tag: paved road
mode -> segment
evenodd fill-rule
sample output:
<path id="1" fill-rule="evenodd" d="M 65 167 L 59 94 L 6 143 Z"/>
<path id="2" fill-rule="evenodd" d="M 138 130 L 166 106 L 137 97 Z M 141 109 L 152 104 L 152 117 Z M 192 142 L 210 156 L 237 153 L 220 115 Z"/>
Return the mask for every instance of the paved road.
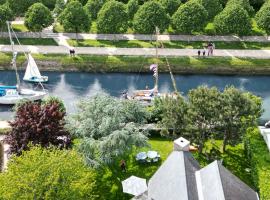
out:
<path id="1" fill-rule="evenodd" d="M 99 55 L 114 55 L 135 56 L 155 56 L 155 48 L 116 48 L 94 47 L 75 47 L 76 54 Z M 270 50 L 224 50 L 218 49 L 214 51 L 214 56 L 223 57 L 241 57 L 262 58 L 270 58 Z M 69 54 L 69 48 L 64 46 L 35 46 L 25 45 L 21 46 L 15 45 L 15 50 L 18 52 L 26 52 L 46 54 Z M 169 56 L 173 57 L 182 56 L 197 56 L 197 49 L 159 49 L 159 56 Z M 0 45 L 0 52 L 11 52 L 11 45 Z"/>

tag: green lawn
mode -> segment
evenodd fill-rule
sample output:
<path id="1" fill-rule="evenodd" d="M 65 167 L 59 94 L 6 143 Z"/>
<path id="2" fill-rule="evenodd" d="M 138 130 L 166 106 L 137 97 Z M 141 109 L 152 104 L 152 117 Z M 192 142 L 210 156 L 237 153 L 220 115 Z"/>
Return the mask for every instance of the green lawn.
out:
<path id="1" fill-rule="evenodd" d="M 68 40 L 68 42 L 71 46 L 82 47 L 107 47 L 128 48 L 155 48 L 156 46 L 156 42 L 144 41 L 137 40 L 125 41 L 120 41 L 98 40 L 89 40 L 91 39 L 84 40 L 80 40 L 76 41 L 75 39 L 71 40 Z M 216 49 L 270 49 L 270 42 L 227 42 L 217 41 L 213 43 L 215 43 Z M 167 42 L 169 41 L 164 41 L 163 43 L 165 48 L 187 49 L 202 49 L 205 45 L 206 47 L 207 43 L 198 41 L 194 42 L 179 41 L 175 41 Z"/>
<path id="2" fill-rule="evenodd" d="M 15 32 L 29 32 L 29 31 L 24 24 L 12 24 L 12 27 Z"/>
<path id="3" fill-rule="evenodd" d="M 97 179 L 97 183 L 98 185 L 97 190 L 100 195 L 100 199 L 121 200 L 127 199 L 131 199 L 132 196 L 123 193 L 122 190 L 121 181 L 122 181 L 132 175 L 134 175 L 149 180 L 159 167 L 166 159 L 173 149 L 173 142 L 167 139 L 158 137 L 154 137 L 149 140 L 151 147 L 140 149 L 134 149 L 133 153 L 125 158 L 127 165 L 127 172 L 121 172 L 118 161 L 112 166 L 105 168 L 98 172 Z M 218 158 L 223 158 L 223 165 L 229 169 L 233 173 L 249 185 L 253 187 L 250 174 L 245 169 L 249 167 L 248 162 L 245 157 L 244 152 L 244 148 L 242 144 L 240 144 L 234 147 L 229 146 L 227 152 L 223 154 L 219 153 Z M 150 150 L 154 150 L 159 152 L 161 156 L 161 161 L 157 163 L 150 163 L 140 164 L 135 160 L 135 156 L 138 152 Z M 202 167 L 213 161 L 207 161 L 206 157 L 205 155 L 200 157 L 196 154 L 193 155 L 200 163 Z M 206 144 L 207 148 L 205 153 L 209 152 L 210 149 L 213 145 L 209 142 Z M 214 145 L 221 145 L 221 141 L 216 141 Z"/>
<path id="4" fill-rule="evenodd" d="M 19 40 L 22 45 L 36 45 L 53 46 L 58 46 L 58 44 L 51 38 L 20 38 Z M 7 38 L 0 38 L 0 44 L 4 44 L 8 45 L 10 44 L 10 40 Z M 18 44 L 17 41 L 14 40 L 15 44 Z"/>

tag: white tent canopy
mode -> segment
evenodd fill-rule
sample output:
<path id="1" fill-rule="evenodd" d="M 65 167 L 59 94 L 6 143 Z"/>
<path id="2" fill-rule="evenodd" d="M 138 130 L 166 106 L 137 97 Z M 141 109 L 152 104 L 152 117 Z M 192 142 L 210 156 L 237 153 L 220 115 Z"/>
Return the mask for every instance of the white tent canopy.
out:
<path id="1" fill-rule="evenodd" d="M 131 194 L 135 196 L 139 196 L 140 195 L 146 191 L 147 191 L 147 188 L 146 179 L 144 179 L 134 176 L 132 176 L 127 179 L 123 181 L 122 182 L 123 192 Z"/>

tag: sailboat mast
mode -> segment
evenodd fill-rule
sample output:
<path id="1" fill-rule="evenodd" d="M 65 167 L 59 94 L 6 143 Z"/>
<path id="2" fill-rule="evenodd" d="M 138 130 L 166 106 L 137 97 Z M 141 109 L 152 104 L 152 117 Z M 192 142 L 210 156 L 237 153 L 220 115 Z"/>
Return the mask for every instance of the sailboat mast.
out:
<path id="1" fill-rule="evenodd" d="M 158 27 L 156 27 L 156 62 L 158 62 L 158 41 L 159 31 Z M 155 88 L 158 92 L 158 82 L 159 76 L 158 67 L 158 63 L 157 66 L 155 80 Z"/>
<path id="2" fill-rule="evenodd" d="M 10 28 L 10 22 L 8 21 L 6 22 L 7 24 L 9 35 L 9 37 L 11 45 L 13 55 L 12 62 L 13 68 L 15 69 L 17 84 L 17 88 L 20 93 L 20 80 L 17 68 L 16 63 L 17 52 L 14 51 L 14 43 L 12 39 Z"/>

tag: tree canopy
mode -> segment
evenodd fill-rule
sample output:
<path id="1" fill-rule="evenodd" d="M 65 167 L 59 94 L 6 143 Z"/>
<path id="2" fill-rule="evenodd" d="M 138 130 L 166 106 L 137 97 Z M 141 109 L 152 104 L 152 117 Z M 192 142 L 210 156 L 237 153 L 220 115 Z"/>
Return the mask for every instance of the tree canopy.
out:
<path id="1" fill-rule="evenodd" d="M 167 29 L 169 25 L 169 17 L 166 13 L 165 8 L 159 3 L 154 1 L 150 1 L 145 3 L 141 6 L 137 12 L 134 17 L 133 25 L 136 32 L 144 34 L 154 34 L 157 26 L 161 32 L 161 33 L 165 31 L 165 29 Z"/>
<path id="2" fill-rule="evenodd" d="M 226 7 L 230 6 L 234 6 L 239 5 L 237 6 L 241 7 L 247 11 L 249 15 L 253 15 L 254 14 L 254 10 L 252 6 L 250 5 L 249 0 L 228 0 L 227 5 L 226 3 Z"/>
<path id="3" fill-rule="evenodd" d="M 64 9 L 65 7 L 65 0 L 56 0 L 55 7 L 53 11 L 54 15 L 54 16 L 58 17 Z"/>
<path id="4" fill-rule="evenodd" d="M 7 0 L 7 2 L 9 6 L 13 12 L 15 16 L 23 16 L 30 6 L 34 4 L 34 3 L 41 2 L 41 0 L 19 0 L 20 1 L 18 4 L 18 0 L 11 0 Z"/>
<path id="5" fill-rule="evenodd" d="M 196 1 L 188 1 L 188 2 L 180 6 L 179 8 L 172 17 L 172 25 L 174 29 L 175 29 L 177 33 L 191 33 L 194 31 L 201 31 L 205 26 L 207 22 L 207 12 L 203 6 Z"/>
<path id="6" fill-rule="evenodd" d="M 10 149 L 12 153 L 20 154 L 24 150 L 28 150 L 29 148 L 28 144 L 31 143 L 35 145 L 38 144 L 43 147 L 47 147 L 53 145 L 64 147 L 70 146 L 70 139 L 69 134 L 65 131 L 64 126 L 65 122 L 64 119 L 65 113 L 63 110 L 62 105 L 57 99 L 53 99 L 43 103 L 25 101 L 27 102 L 22 102 L 16 106 L 16 113 L 14 121 L 10 122 L 11 128 L 12 128 L 7 138 L 8 143 L 11 145 Z"/>
<path id="7" fill-rule="evenodd" d="M 104 94 L 100 94 L 82 101 L 78 106 L 78 113 L 69 118 L 67 125 L 68 130 L 76 137 L 83 138 L 79 145 L 78 149 L 84 156 L 87 163 L 95 167 L 100 165 L 113 163 L 114 159 L 130 152 L 133 146 L 142 146 L 146 145 L 147 137 L 139 129 L 138 124 L 144 123 L 146 114 L 144 108 L 137 102 L 117 99 Z"/>
<path id="8" fill-rule="evenodd" d="M 175 13 L 181 4 L 181 0 L 159 0 L 161 4 L 165 9 L 167 13 L 171 16 Z"/>
<path id="9" fill-rule="evenodd" d="M 221 4 L 219 0 L 198 0 L 198 2 L 202 4 L 202 5 L 206 10 L 208 14 L 208 19 L 211 20 L 220 12 L 223 10 L 221 9 L 223 9 Z"/>
<path id="10" fill-rule="evenodd" d="M 90 28 L 91 22 L 91 20 L 89 16 L 86 12 L 81 3 L 76 0 L 77 1 L 72 1 L 68 3 L 63 11 L 58 18 L 61 25 L 63 25 L 65 31 L 69 32 L 73 32 L 77 33 L 82 32 L 88 32 Z"/>
<path id="11" fill-rule="evenodd" d="M 11 21 L 13 18 L 13 14 L 11 10 L 8 6 L 7 4 L 2 4 L 4 5 L 0 5 L 0 28 L 6 27 L 7 25 L 6 26 L 6 21 Z"/>
<path id="12" fill-rule="evenodd" d="M 257 23 L 258 26 L 263 29 L 269 34 L 270 32 L 270 1 L 267 1 L 261 8 L 257 13 L 255 17 L 255 19 Z"/>
<path id="13" fill-rule="evenodd" d="M 226 6 L 226 7 L 223 11 L 216 16 L 214 20 L 214 25 L 218 34 L 232 34 L 243 35 L 247 35 L 250 33 L 251 29 L 251 21 L 249 16 L 246 10 L 241 6 L 237 4 L 234 4 L 236 5 Z"/>
<path id="14" fill-rule="evenodd" d="M 91 17 L 91 19 L 96 20 L 94 19 L 98 19 L 97 18 L 98 13 L 104 4 L 105 4 L 106 0 L 88 0 L 85 6 L 84 6 L 87 12 Z"/>
<path id="15" fill-rule="evenodd" d="M 42 29 L 47 27 L 51 25 L 53 22 L 54 21 L 51 13 L 49 9 L 41 3 L 36 3 L 29 7 L 29 8 L 25 15 L 25 21 L 24 23 L 27 28 L 31 31 L 38 32 L 42 31 Z"/>
<path id="16" fill-rule="evenodd" d="M 101 9 L 98 14 L 97 21 L 97 28 L 99 33 L 112 33 L 110 34 L 122 33 L 126 32 L 127 28 L 128 28 L 128 24 L 127 22 L 128 16 L 125 5 L 123 3 L 112 0 L 105 3 Z"/>
<path id="17" fill-rule="evenodd" d="M 54 149 L 56 148 L 44 149 L 40 146 L 31 147 L 31 151 L 24 151 L 20 157 L 13 156 L 8 164 L 8 170 L 5 172 L 0 174 L 0 199 L 4 200 L 17 199 L 58 199 L 73 200 L 98 199 L 95 193 L 95 174 L 92 170 L 85 166 L 83 159 L 74 151 L 62 150 Z"/>
<path id="18" fill-rule="evenodd" d="M 138 10 L 139 8 L 139 4 L 138 0 L 129 0 L 127 4 L 126 5 L 128 15 L 130 20 L 133 20 L 135 14 Z"/>

